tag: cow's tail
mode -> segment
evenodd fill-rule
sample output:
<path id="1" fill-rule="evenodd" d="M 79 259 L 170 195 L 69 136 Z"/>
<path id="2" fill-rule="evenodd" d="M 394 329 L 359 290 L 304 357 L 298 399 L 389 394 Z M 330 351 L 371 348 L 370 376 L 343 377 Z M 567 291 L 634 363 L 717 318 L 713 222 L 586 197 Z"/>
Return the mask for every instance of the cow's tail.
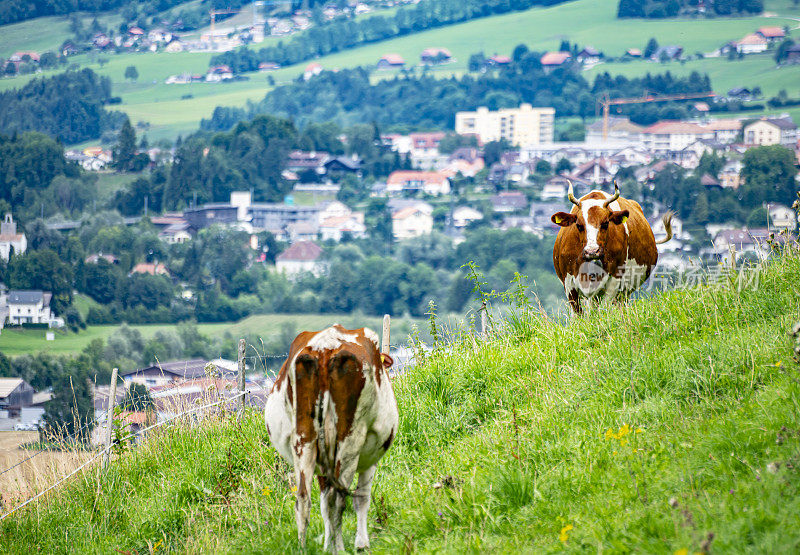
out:
<path id="1" fill-rule="evenodd" d="M 662 221 L 666 232 L 666 237 L 656 242 L 656 244 L 663 244 L 667 242 L 672 239 L 673 235 L 672 224 L 672 219 L 675 212 L 669 211 L 662 217 Z"/>
<path id="2" fill-rule="evenodd" d="M 325 477 L 335 490 L 344 495 L 352 495 L 352 491 L 340 479 L 336 472 L 337 450 L 338 444 L 337 417 L 336 408 L 329 390 L 321 393 L 318 399 L 318 411 L 320 427 L 318 435 L 318 454 Z M 341 352 L 330 359 L 327 370 L 329 383 L 346 372 L 353 372 L 354 368 L 347 368 L 353 364 L 359 365 L 357 359 L 352 353 Z"/>

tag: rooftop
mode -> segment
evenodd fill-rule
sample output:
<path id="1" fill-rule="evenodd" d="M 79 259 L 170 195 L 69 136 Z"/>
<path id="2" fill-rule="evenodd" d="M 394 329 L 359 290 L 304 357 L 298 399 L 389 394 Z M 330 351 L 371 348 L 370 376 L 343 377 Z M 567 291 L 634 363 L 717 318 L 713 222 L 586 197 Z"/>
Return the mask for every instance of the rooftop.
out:
<path id="1" fill-rule="evenodd" d="M 543 55 L 540 61 L 543 66 L 556 66 L 561 65 L 571 58 L 571 54 L 568 52 L 548 52 Z"/>
<path id="2" fill-rule="evenodd" d="M 311 241 L 300 241 L 293 244 L 287 249 L 279 255 L 277 257 L 277 261 L 315 261 L 322 255 L 323 249 Z"/>

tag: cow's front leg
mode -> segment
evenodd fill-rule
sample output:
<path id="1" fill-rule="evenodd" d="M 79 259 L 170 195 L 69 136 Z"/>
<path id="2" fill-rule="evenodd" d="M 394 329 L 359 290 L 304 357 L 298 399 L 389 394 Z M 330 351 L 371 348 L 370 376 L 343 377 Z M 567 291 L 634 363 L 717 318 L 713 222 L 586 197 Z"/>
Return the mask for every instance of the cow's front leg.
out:
<path id="1" fill-rule="evenodd" d="M 367 526 L 367 519 L 371 498 L 371 484 L 376 471 L 377 466 L 376 464 L 359 474 L 357 486 L 353 494 L 353 502 L 357 520 L 357 528 L 355 542 L 355 549 L 369 549 L 369 540 Z"/>
<path id="2" fill-rule="evenodd" d="M 305 547 L 307 526 L 309 521 L 311 502 L 310 498 L 316 462 L 316 441 L 302 443 L 299 438 L 295 438 L 295 445 L 294 461 L 295 479 L 297 485 L 295 511 L 299 542 L 303 548 Z"/>

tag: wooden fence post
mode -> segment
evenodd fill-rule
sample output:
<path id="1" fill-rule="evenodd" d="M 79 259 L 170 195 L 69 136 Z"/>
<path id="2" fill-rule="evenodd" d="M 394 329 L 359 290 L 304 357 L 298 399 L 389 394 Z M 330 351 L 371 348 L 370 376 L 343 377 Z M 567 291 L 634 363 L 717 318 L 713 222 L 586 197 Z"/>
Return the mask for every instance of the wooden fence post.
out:
<path id="1" fill-rule="evenodd" d="M 484 340 L 488 338 L 488 325 L 487 306 L 485 301 L 483 301 L 481 311 L 481 333 Z"/>
<path id="2" fill-rule="evenodd" d="M 245 358 L 246 341 L 243 338 L 239 340 L 238 349 L 238 388 L 240 393 L 239 398 L 239 409 L 240 413 L 243 413 L 245 405 L 245 373 L 246 369 Z"/>
<path id="3" fill-rule="evenodd" d="M 118 368 L 114 367 L 112 371 L 107 408 L 106 420 L 107 420 L 105 443 L 106 452 L 103 456 L 103 466 L 107 467 L 110 460 L 110 450 L 112 442 L 112 437 L 114 414 L 114 410 L 116 399 L 116 391 L 118 376 Z"/>
<path id="4" fill-rule="evenodd" d="M 389 354 L 390 346 L 390 315 L 385 313 L 383 320 L 382 336 L 381 349 L 381 353 L 385 354 Z"/>

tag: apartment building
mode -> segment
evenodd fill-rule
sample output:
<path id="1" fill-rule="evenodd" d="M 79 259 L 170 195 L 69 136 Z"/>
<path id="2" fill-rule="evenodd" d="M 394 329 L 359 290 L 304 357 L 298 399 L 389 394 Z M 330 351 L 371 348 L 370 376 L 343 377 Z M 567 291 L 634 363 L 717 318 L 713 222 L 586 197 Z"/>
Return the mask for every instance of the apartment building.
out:
<path id="1" fill-rule="evenodd" d="M 554 138 L 554 119 L 555 111 L 553 107 L 533 108 L 530 104 L 524 103 L 518 108 L 514 108 L 491 111 L 485 107 L 480 107 L 475 112 L 457 112 L 455 129 L 457 134 L 468 135 L 477 135 L 483 143 L 505 139 L 515 146 L 522 146 L 534 144 L 552 143 Z"/>

